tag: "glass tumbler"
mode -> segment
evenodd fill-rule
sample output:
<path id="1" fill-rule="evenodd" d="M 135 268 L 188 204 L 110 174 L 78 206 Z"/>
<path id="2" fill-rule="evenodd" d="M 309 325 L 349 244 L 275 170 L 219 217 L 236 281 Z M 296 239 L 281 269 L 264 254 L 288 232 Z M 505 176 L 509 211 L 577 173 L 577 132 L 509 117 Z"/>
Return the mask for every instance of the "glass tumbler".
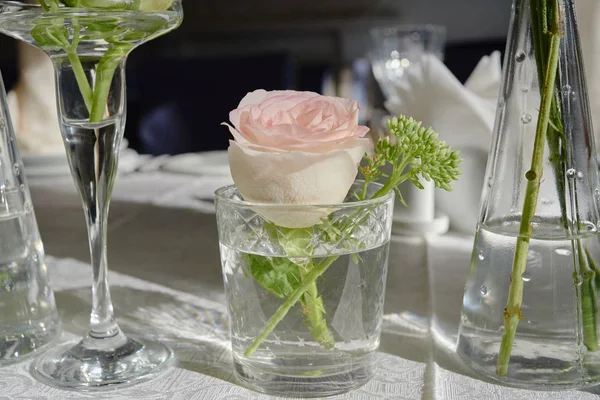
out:
<path id="1" fill-rule="evenodd" d="M 330 205 L 292 205 L 253 203 L 244 201 L 234 185 L 216 191 L 217 217 L 222 264 L 230 321 L 235 374 L 243 383 L 258 391 L 274 395 L 318 397 L 343 393 L 362 385 L 373 376 L 375 356 L 380 340 L 394 197 L 393 193 L 376 199 L 357 202 L 349 195 L 345 203 Z M 312 221 L 309 228 L 282 228 L 290 218 Z M 369 190 L 373 194 L 381 185 L 371 184 Z M 359 190 L 363 186 L 356 183 L 352 190 Z"/>
<path id="2" fill-rule="evenodd" d="M 60 324 L 46 265 L 44 261 L 44 251 L 31 201 L 30 195 L 9 114 L 4 85 L 0 74 L 0 366 L 19 361 L 24 357 L 42 349 L 55 340 L 60 332 Z"/>

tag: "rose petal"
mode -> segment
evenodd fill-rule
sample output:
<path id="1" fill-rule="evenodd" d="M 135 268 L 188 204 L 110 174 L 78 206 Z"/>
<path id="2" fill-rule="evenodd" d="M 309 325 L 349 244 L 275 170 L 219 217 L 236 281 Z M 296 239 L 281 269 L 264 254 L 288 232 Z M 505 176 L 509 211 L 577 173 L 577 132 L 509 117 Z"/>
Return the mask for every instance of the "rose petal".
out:
<path id="1" fill-rule="evenodd" d="M 248 93 L 240 102 L 237 108 L 229 113 L 229 117 L 230 121 L 234 127 L 239 128 L 240 114 L 247 110 L 243 109 L 250 105 L 258 104 L 264 100 L 268 96 L 268 92 L 262 89 L 261 89 Z"/>
<path id="2" fill-rule="evenodd" d="M 228 152 L 231 172 L 236 186 L 245 200 L 254 202 L 284 204 L 310 205 L 337 204 L 343 201 L 356 177 L 359 163 L 367 149 L 363 139 L 349 142 L 332 151 L 325 153 L 290 152 L 284 153 L 258 151 L 231 140 Z M 278 225 L 291 228 L 308 227 L 316 224 L 331 211 L 309 209 L 292 213 L 265 208 L 258 210 L 264 217 Z"/>
<path id="3" fill-rule="evenodd" d="M 263 101 L 270 96 L 270 93 L 263 89 L 259 89 L 249 93 L 239 102 L 238 109 L 248 105 L 254 105 L 259 104 Z"/>

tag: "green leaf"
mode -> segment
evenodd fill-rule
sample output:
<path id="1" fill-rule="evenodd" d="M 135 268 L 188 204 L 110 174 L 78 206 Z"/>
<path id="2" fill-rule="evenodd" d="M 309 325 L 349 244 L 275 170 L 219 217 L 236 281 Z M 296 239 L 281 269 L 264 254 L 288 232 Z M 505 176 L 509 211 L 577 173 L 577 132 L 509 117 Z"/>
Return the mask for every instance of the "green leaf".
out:
<path id="1" fill-rule="evenodd" d="M 287 297 L 300 286 L 301 282 L 300 267 L 286 257 L 270 257 L 251 254 L 244 255 L 246 265 L 249 270 L 251 276 L 264 288 L 278 297 L 283 298 Z"/>

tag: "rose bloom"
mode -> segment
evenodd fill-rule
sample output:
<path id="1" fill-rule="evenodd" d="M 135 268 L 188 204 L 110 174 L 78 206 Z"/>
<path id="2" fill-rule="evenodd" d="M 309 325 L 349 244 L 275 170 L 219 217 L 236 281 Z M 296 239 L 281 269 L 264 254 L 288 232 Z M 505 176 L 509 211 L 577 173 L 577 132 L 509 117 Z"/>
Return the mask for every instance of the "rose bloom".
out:
<path id="1" fill-rule="evenodd" d="M 240 193 L 246 201 L 265 203 L 305 205 L 318 205 L 342 203 L 358 173 L 358 166 L 363 156 L 371 148 L 371 141 L 365 137 L 370 128 L 358 125 L 359 105 L 356 101 L 324 96 L 310 92 L 256 90 L 246 95 L 237 108 L 229 114 L 232 126 L 228 125 L 234 138 L 228 150 L 230 167 L 233 179 Z M 328 213 L 307 212 L 293 213 L 285 212 L 261 211 L 262 215 L 278 225 L 291 228 L 312 226 Z"/>

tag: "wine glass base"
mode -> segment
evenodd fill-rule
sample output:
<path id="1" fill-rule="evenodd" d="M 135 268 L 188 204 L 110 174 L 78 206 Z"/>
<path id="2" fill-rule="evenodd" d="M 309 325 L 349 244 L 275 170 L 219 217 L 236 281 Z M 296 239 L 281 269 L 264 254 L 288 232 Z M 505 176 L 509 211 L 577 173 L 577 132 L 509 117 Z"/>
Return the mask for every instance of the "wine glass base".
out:
<path id="1" fill-rule="evenodd" d="M 63 389 L 90 390 L 96 390 L 135 384 L 151 379 L 164 372 L 173 364 L 173 352 L 167 347 L 160 343 L 138 338 L 128 338 L 124 344 L 116 348 L 102 349 L 91 349 L 84 346 L 84 342 L 63 344 L 47 352 L 32 364 L 31 369 L 32 375 L 41 382 L 51 386 Z"/>

